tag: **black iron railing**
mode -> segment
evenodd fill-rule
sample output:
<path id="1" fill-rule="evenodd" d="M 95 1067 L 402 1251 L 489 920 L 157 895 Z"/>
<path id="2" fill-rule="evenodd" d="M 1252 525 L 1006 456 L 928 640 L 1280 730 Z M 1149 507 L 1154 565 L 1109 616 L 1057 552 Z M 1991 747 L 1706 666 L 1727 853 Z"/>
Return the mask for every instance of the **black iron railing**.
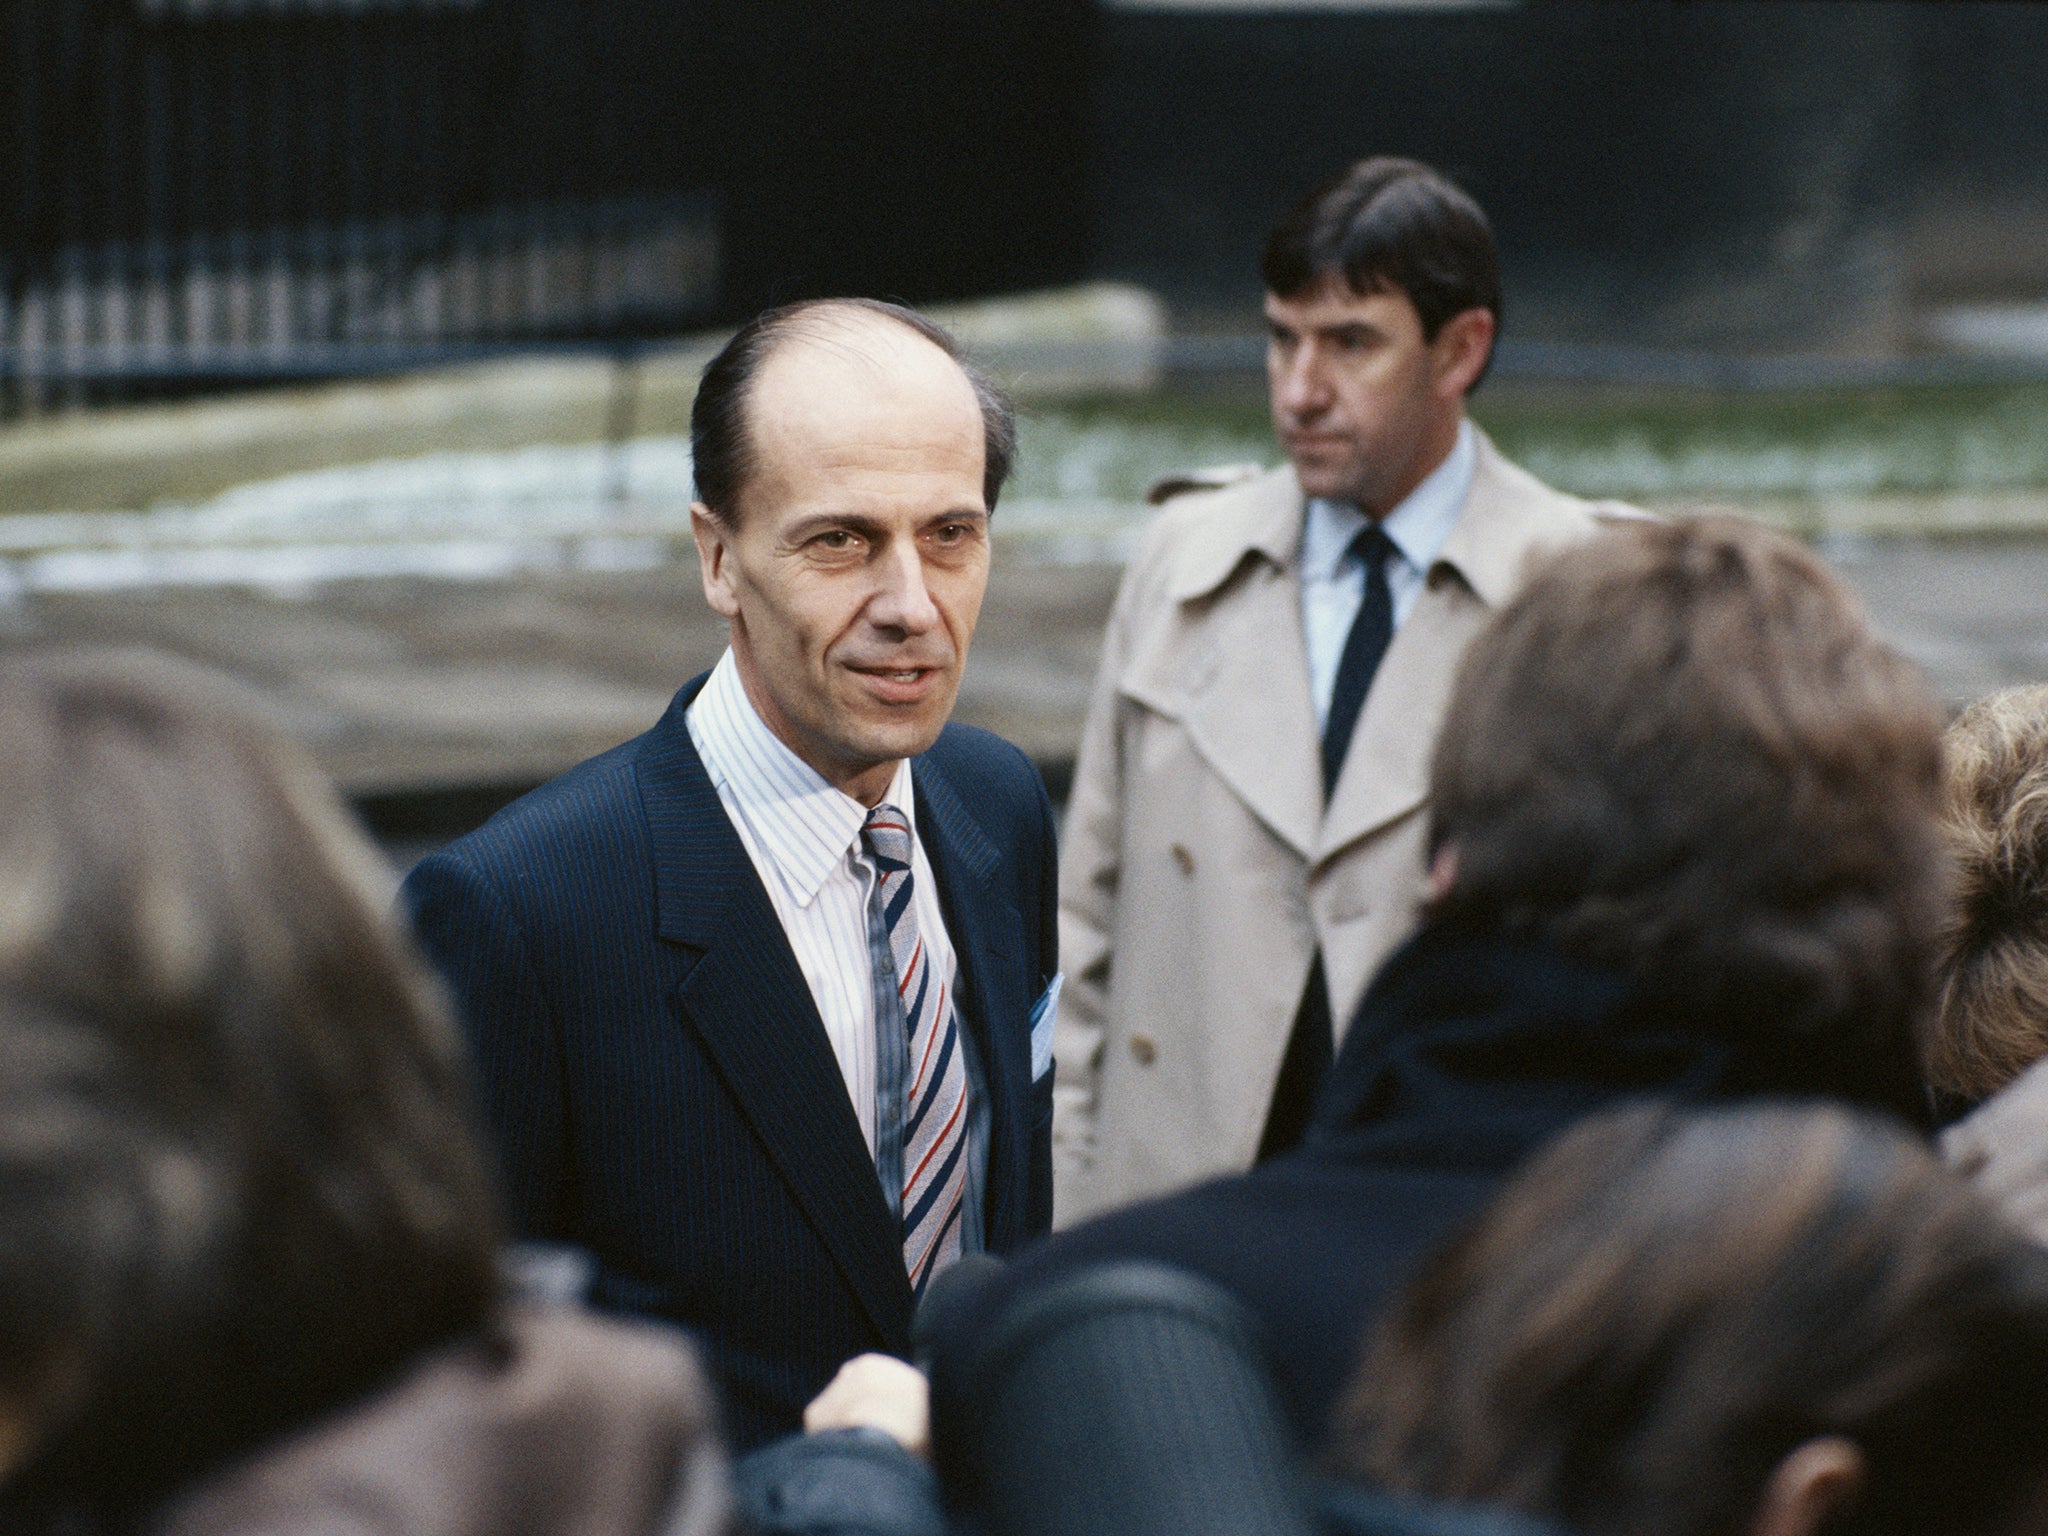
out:
<path id="1" fill-rule="evenodd" d="M 677 9 L 631 0 L 0 0 L 0 415 L 71 401 L 128 398 L 232 382 L 384 370 L 536 341 L 625 340 L 675 329 L 710 310 L 718 297 L 719 203 L 671 108 L 623 76 L 618 61 L 657 47 L 682 67 Z"/>

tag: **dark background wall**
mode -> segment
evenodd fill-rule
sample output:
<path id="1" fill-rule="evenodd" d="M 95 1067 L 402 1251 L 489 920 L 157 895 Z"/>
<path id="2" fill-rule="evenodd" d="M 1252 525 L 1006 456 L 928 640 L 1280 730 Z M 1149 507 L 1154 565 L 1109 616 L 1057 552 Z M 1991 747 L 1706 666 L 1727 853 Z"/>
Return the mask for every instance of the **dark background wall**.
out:
<path id="1" fill-rule="evenodd" d="M 1258 244 L 1290 199 L 1360 154 L 1394 151 L 1433 160 L 1466 182 L 1495 216 L 1509 272 L 1511 336 L 1733 350 L 1889 351 L 1916 344 L 1929 305 L 2048 291 L 2048 7 L 1993 3 L 1812 3 L 1808 0 L 1546 0 L 1469 10 L 1154 10 L 1062 0 L 309 0 L 0 0 L 0 408 L 27 380 L 109 392 L 429 362 L 437 348 L 668 334 L 803 294 L 862 290 L 926 302 L 1112 275 L 1157 287 L 1185 325 L 1243 327 L 1253 312 Z"/>
<path id="2" fill-rule="evenodd" d="M 1414 155 L 1449 169 L 1490 209 L 1505 251 L 1513 330 L 1538 337 L 1730 348 L 1884 348 L 1910 341 L 1915 306 L 1946 297 L 2048 289 L 2048 8 L 2009 4 L 1795 3 L 1791 0 L 1533 0 L 1515 7 L 1454 12 L 1109 12 L 1097 93 L 1097 269 L 1160 287 L 1190 316 L 1243 314 L 1256 297 L 1256 256 L 1265 231 L 1291 199 L 1340 166 L 1369 152 Z"/>
<path id="3" fill-rule="evenodd" d="M 1092 0 L 868 0 L 841 6 L 808 0 L 696 4 L 701 70 L 685 86 L 725 212 L 726 310 L 738 314 L 777 298 L 846 291 L 885 293 L 920 301 L 1071 282 L 1086 272 L 1091 252 L 1092 91 L 1098 60 L 1098 16 Z"/>
<path id="4" fill-rule="evenodd" d="M 1093 0 L 746 0 L 0 0 L 0 404 L 82 399 L 299 374 L 403 368 L 456 348 L 658 335 L 738 316 L 782 297 L 859 290 L 923 301 L 1074 281 L 1088 270 L 1091 94 L 1099 53 Z"/>

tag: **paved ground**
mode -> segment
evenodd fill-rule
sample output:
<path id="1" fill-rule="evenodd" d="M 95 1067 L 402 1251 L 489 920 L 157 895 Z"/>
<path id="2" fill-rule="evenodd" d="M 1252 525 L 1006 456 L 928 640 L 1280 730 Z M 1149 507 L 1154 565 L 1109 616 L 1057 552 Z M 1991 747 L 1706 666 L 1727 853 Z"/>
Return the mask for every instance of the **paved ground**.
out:
<path id="1" fill-rule="evenodd" d="M 716 659 L 722 630 L 702 604 L 693 568 L 537 576 L 504 583 L 361 581 L 334 584 L 299 599 L 232 589 L 181 589 L 149 595 L 41 595 L 0 610 L 0 651 L 43 641 L 157 645 L 231 670 L 263 695 L 352 795 L 385 805 L 398 841 L 430 841 L 489 808 L 499 790 L 532 783 L 643 729 L 659 715 L 675 685 Z M 1866 597 L 1881 627 L 1922 666 L 1951 705 L 2012 682 L 2048 679 L 2048 540 L 1839 541 L 1826 551 Z M 1010 737 L 1056 774 L 1072 753 L 1117 572 L 1112 566 L 1054 567 L 998 564 L 958 715 Z M 407 814 L 406 798 L 431 805 Z"/>
<path id="2" fill-rule="evenodd" d="M 694 566 L 635 572 L 533 576 L 499 584 L 377 579 L 335 583 L 299 599 L 234 588 L 165 589 L 150 593 L 29 595 L 0 611 L 0 650 L 65 641 L 156 646 L 224 668 L 252 684 L 352 795 L 368 795 L 536 781 L 638 732 L 658 717 L 676 685 L 717 659 L 724 629 L 703 603 Z M 985 609 L 958 716 L 1002 733 L 1044 761 L 1070 757 L 1117 574 L 1114 568 L 1012 565 L 998 570 Z"/>
<path id="3" fill-rule="evenodd" d="M 1892 642 L 1917 662 L 1952 708 L 2011 683 L 2048 681 L 2048 541 L 2034 539 L 1839 542 L 1822 549 L 1863 594 L 1875 618 Z"/>

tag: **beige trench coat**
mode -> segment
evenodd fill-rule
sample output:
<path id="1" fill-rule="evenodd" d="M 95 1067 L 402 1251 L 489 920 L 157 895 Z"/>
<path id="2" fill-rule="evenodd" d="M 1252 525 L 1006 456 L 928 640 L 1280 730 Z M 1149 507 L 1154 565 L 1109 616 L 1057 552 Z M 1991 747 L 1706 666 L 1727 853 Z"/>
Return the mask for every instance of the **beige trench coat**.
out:
<path id="1" fill-rule="evenodd" d="M 1492 610 L 1513 596 L 1531 552 L 1590 535 L 1608 509 L 1554 492 L 1503 458 L 1481 434 L 1472 491 L 1416 603 L 1386 652 L 1326 811 L 1306 658 L 1297 563 L 1305 505 L 1290 467 L 1170 503 L 1152 525 L 1125 578 L 1110 622 L 1068 808 L 1061 862 L 1060 945 L 1067 976 L 1055 1033 L 1055 1218 L 1058 1225 L 1252 1164 L 1312 958 L 1320 945 L 1340 1037 L 1378 966 L 1413 929 L 1422 889 L 1428 764 L 1457 659 Z"/>

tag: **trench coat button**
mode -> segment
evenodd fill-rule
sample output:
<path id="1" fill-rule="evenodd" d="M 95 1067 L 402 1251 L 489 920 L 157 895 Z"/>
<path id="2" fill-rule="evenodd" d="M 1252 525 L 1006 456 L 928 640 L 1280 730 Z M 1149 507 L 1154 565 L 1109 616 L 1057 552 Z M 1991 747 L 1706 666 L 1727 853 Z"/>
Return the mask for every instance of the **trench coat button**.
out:
<path id="1" fill-rule="evenodd" d="M 1330 911 L 1331 920 L 1338 923 L 1354 923 L 1370 915 L 1371 903 L 1355 893 L 1338 897 L 1332 904 Z"/>
<path id="2" fill-rule="evenodd" d="M 1130 1054 L 1139 1065 L 1150 1066 L 1156 1058 L 1157 1050 L 1155 1041 L 1148 1035 L 1140 1033 L 1132 1035 L 1129 1041 Z"/>
<path id="3" fill-rule="evenodd" d="M 1170 852 L 1182 875 L 1191 877 L 1195 870 L 1195 862 L 1193 854 L 1184 844 L 1176 843 L 1171 846 Z"/>

